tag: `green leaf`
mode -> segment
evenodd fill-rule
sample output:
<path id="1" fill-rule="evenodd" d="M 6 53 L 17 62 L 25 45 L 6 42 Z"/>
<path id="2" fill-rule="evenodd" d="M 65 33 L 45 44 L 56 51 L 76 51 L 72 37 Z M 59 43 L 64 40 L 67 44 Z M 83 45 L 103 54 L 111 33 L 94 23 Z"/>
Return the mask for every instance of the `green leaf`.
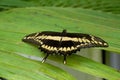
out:
<path id="1" fill-rule="evenodd" d="M 53 66 L 49 64 L 43 64 L 39 62 L 32 61 L 28 59 L 17 55 L 10 52 L 6 52 L 2 51 L 0 53 L 0 65 L 1 63 L 0 70 L 0 75 L 3 76 L 7 77 L 10 80 L 17 80 L 15 79 L 20 80 L 24 79 L 29 80 L 36 80 L 40 79 L 45 80 L 54 80 L 52 79 L 61 80 L 59 79 L 68 80 L 66 79 L 74 80 L 74 78 L 64 71 L 59 68 Z M 60 73 L 62 74 L 59 74 Z"/>
<path id="2" fill-rule="evenodd" d="M 120 1 L 118 0 L 1 0 L 0 3 L 0 10 L 15 8 L 18 7 L 16 8 L 21 7 L 35 7 L 42 6 L 61 7 L 68 7 L 79 8 L 90 9 L 94 10 L 98 10 L 106 12 L 108 12 L 116 14 L 120 14 Z"/>
<path id="3" fill-rule="evenodd" d="M 119 16 L 112 14 L 107 14 L 102 12 L 98 12 L 90 10 L 86 10 L 78 8 L 75 9 L 71 8 L 60 8 L 52 7 L 54 8 L 44 7 L 40 7 L 38 8 L 33 7 L 29 8 L 19 8 L 13 9 L 6 11 L 0 13 L 0 46 L 0 63 L 3 65 L 0 65 L 1 70 L 0 71 L 0 75 L 6 77 L 11 79 L 9 80 L 14 80 L 17 78 L 23 79 L 27 80 L 27 79 L 31 80 L 46 79 L 50 79 L 62 80 L 60 79 L 67 80 L 73 80 L 74 78 L 69 74 L 59 68 L 56 67 L 52 65 L 35 61 L 24 58 L 17 54 L 24 54 L 37 56 L 42 57 L 45 55 L 36 48 L 36 47 L 22 42 L 21 40 L 26 34 L 43 31 L 57 31 L 61 32 L 63 29 L 67 29 L 68 32 L 75 32 L 91 34 L 100 37 L 106 41 L 108 42 L 109 46 L 108 48 L 103 48 L 103 49 L 120 53 L 120 42 L 119 44 L 120 37 L 118 36 L 120 33 L 120 16 Z M 98 77 L 105 78 L 111 80 L 119 80 L 120 78 L 120 73 L 118 72 L 114 69 L 104 65 L 81 56 L 75 55 L 71 55 L 73 56 L 68 57 L 68 63 L 64 66 L 67 66 L 73 69 L 87 73 Z M 61 63 L 61 61 L 60 56 L 52 56 L 48 58 L 59 63 Z M 3 67 L 6 66 L 8 67 Z"/>

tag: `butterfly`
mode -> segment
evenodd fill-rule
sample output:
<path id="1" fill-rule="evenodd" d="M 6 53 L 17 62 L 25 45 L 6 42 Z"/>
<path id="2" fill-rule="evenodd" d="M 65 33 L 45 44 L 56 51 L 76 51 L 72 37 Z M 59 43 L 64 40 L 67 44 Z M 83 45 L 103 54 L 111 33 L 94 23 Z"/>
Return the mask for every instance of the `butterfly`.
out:
<path id="1" fill-rule="evenodd" d="M 42 63 L 45 62 L 45 61 L 50 54 L 63 55 L 64 57 L 63 63 L 66 64 L 66 58 L 67 56 L 73 54 L 71 53 L 76 53 L 77 51 L 81 51 L 79 50 L 83 48 L 98 47 L 108 47 L 108 43 L 106 42 L 102 39 L 98 37 L 92 35 L 80 33 L 68 33 L 66 32 L 68 31 L 64 30 L 61 32 L 45 31 L 41 32 L 33 33 L 25 36 L 22 40 L 22 41 L 34 44 L 38 46 L 40 50 L 44 52 L 45 54 L 46 52 L 46 56 L 43 58 Z"/>

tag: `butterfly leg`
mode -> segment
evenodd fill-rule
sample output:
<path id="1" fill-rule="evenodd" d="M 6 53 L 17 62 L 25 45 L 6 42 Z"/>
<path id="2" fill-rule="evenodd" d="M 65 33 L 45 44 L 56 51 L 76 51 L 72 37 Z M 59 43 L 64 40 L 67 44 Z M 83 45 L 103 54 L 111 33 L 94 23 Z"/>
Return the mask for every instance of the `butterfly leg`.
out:
<path id="1" fill-rule="evenodd" d="M 49 55 L 49 53 L 47 53 L 45 57 L 42 59 L 42 63 L 44 63 Z"/>
<path id="2" fill-rule="evenodd" d="M 63 63 L 66 64 L 67 63 L 66 60 L 66 56 L 68 55 L 64 55 L 64 59 Z"/>

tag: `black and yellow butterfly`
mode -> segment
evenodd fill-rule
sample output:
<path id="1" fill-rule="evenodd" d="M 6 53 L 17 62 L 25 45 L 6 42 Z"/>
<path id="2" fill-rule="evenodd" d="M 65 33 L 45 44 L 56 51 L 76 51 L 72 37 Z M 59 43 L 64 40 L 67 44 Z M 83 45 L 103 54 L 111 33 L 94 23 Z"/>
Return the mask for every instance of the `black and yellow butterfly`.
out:
<path id="1" fill-rule="evenodd" d="M 106 42 L 100 38 L 98 37 L 94 37 L 96 36 L 86 34 L 78 33 L 67 33 L 66 30 L 63 30 L 62 34 L 61 32 L 58 32 L 46 31 L 35 33 L 33 33 L 26 36 L 22 39 L 25 42 L 31 43 L 37 45 L 38 45 L 40 50 L 45 52 L 46 53 L 47 53 L 45 57 L 43 58 L 42 62 L 44 62 L 49 55 L 50 54 L 54 54 L 52 53 L 63 55 L 64 57 L 64 65 L 66 62 L 66 56 L 76 52 L 77 51 L 81 51 L 79 50 L 83 48 L 98 47 L 108 47 L 108 46 L 107 42 Z"/>

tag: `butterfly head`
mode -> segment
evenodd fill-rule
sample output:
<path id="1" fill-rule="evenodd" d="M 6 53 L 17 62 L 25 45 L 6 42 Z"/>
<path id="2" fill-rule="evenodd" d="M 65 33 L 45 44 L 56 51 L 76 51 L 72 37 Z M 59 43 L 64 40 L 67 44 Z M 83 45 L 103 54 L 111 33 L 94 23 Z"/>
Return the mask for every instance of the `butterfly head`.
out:
<path id="1" fill-rule="evenodd" d="M 65 28 L 62 33 L 67 33 L 67 30 Z"/>

